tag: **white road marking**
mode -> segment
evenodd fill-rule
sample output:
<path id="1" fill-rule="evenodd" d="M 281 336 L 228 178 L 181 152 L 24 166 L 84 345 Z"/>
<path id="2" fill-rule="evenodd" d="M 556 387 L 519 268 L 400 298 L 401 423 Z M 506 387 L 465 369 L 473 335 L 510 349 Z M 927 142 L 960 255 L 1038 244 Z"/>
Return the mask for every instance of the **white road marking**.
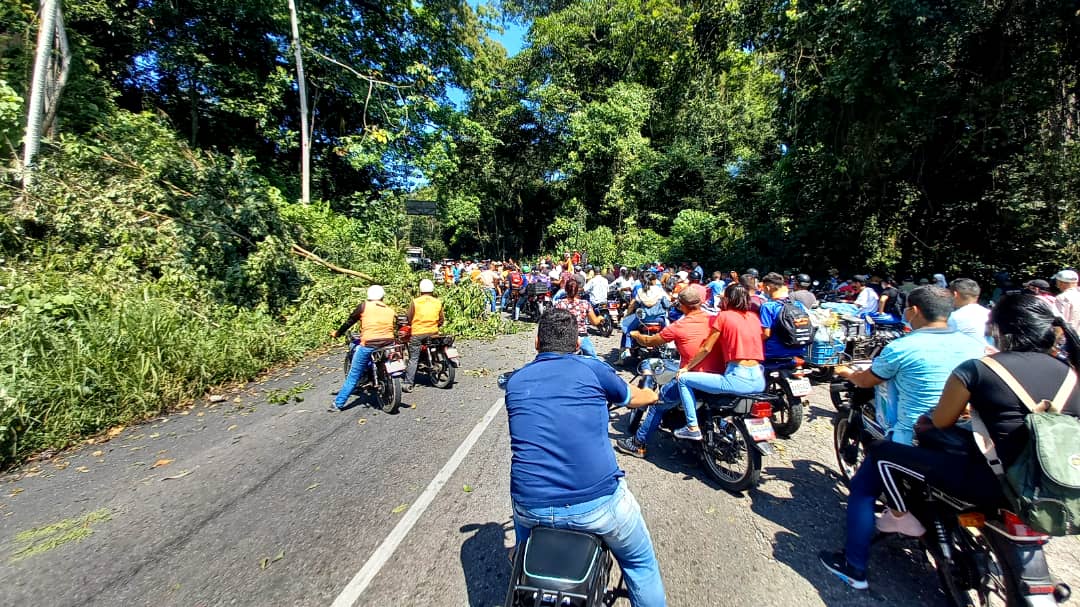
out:
<path id="1" fill-rule="evenodd" d="M 501 398 L 495 402 L 417 499 L 390 533 L 332 603 L 332 607 L 352 607 L 392 555 L 456 470 L 495 417 L 503 407 L 505 401 Z"/>

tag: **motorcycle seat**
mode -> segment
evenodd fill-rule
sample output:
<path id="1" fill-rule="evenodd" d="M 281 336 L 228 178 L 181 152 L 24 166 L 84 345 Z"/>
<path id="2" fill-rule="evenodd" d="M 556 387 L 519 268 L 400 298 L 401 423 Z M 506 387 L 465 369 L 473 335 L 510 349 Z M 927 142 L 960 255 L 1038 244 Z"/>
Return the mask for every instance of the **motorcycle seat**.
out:
<path id="1" fill-rule="evenodd" d="M 778 396 L 766 393 L 742 394 L 730 394 L 726 393 L 716 394 L 706 393 L 695 390 L 695 394 L 700 402 L 706 405 L 713 406 L 719 408 L 727 408 L 736 405 L 739 401 L 744 400 L 749 403 L 763 401 L 773 403 Z"/>
<path id="2" fill-rule="evenodd" d="M 600 539 L 593 535 L 576 531 L 537 526 L 533 528 L 526 543 L 523 565 L 523 573 L 540 587 L 549 590 L 574 590 L 591 577 L 599 563 L 603 547 Z"/>

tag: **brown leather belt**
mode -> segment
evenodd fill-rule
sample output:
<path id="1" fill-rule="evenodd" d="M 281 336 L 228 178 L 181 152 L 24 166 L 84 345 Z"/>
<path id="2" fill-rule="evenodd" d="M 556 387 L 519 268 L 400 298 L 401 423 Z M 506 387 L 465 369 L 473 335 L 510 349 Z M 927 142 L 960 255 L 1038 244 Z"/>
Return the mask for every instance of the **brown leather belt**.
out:
<path id="1" fill-rule="evenodd" d="M 737 362 L 740 366 L 747 367 L 753 367 L 758 366 L 761 362 L 754 360 L 741 360 L 733 362 Z"/>

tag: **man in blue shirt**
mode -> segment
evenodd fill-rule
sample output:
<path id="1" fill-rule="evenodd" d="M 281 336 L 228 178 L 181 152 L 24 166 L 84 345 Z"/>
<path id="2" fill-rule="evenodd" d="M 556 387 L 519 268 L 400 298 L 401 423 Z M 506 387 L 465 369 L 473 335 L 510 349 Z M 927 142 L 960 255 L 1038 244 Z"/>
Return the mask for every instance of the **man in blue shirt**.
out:
<path id="1" fill-rule="evenodd" d="M 918 418 L 935 407 L 951 372 L 959 365 L 969 359 L 981 357 L 988 353 L 986 343 L 949 328 L 946 322 L 953 309 L 952 295 L 948 290 L 933 286 L 923 286 L 915 289 L 908 298 L 903 317 L 915 329 L 912 333 L 887 345 L 873 362 L 870 369 L 856 372 L 845 366 L 835 368 L 836 375 L 848 379 L 857 386 L 867 388 L 889 381 L 889 394 L 878 416 L 887 428 L 892 441 L 910 445 L 914 437 L 914 425 Z"/>
<path id="2" fill-rule="evenodd" d="M 636 501 L 623 480 L 624 472 L 618 468 L 608 435 L 608 402 L 635 408 L 656 403 L 657 393 L 628 385 L 604 362 L 572 354 L 578 349 L 577 324 L 568 310 L 552 309 L 539 320 L 536 347 L 539 353 L 535 360 L 514 373 L 505 386 L 512 454 L 510 485 L 517 545 L 522 548 L 533 527 L 540 525 L 581 530 L 600 536 L 618 561 L 625 575 L 633 607 L 656 607 L 666 605 L 662 580 L 649 533 Z"/>
<path id="3" fill-rule="evenodd" d="M 785 303 L 789 300 L 789 291 L 783 276 L 771 271 L 762 278 L 762 287 L 769 299 L 761 305 L 759 312 L 763 333 L 765 359 L 787 358 L 805 355 L 806 347 L 787 347 L 775 333 L 773 329 L 777 323 Z M 806 311 L 802 303 L 792 300 L 795 305 Z"/>
<path id="4" fill-rule="evenodd" d="M 712 274 L 712 281 L 706 285 L 709 295 L 708 305 L 711 307 L 718 307 L 720 298 L 728 283 L 723 279 L 723 275 L 718 270 Z"/>

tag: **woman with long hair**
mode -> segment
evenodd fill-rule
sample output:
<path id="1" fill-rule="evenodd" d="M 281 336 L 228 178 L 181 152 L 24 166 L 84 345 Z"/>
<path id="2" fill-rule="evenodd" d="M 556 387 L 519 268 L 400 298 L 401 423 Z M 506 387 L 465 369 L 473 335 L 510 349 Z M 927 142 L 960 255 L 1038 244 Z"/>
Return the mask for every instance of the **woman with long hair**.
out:
<path id="1" fill-rule="evenodd" d="M 598 358 L 595 347 L 590 338 L 587 331 L 589 323 L 597 327 L 601 322 L 601 318 L 593 311 L 591 303 L 585 298 L 581 298 L 581 284 L 573 277 L 567 282 L 565 290 L 566 296 L 553 304 L 556 308 L 568 310 L 574 318 L 577 325 L 581 354 L 595 358 Z"/>
<path id="2" fill-rule="evenodd" d="M 1029 293 L 1004 296 L 991 311 L 988 329 L 1000 352 L 981 359 L 971 359 L 959 365 L 950 376 L 931 418 L 924 415 L 915 426 L 917 438 L 953 428 L 968 406 L 985 425 L 1005 469 L 1015 462 L 1029 439 L 1024 419 L 1031 411 L 1002 377 L 1002 372 L 1012 376 L 1033 401 L 1058 399 L 1062 413 L 1080 417 L 1080 391 L 1070 387 L 1080 366 L 1080 338 L 1042 299 Z M 998 479 L 971 439 L 967 452 L 943 451 L 883 441 L 873 444 L 851 483 L 847 511 L 847 538 L 845 551 L 821 553 L 822 564 L 857 590 L 867 588 L 866 573 L 870 543 L 875 529 L 920 536 L 923 526 L 908 512 L 900 491 L 902 476 L 931 485 L 958 499 L 986 508 L 1002 504 L 1004 497 Z M 874 502 L 884 491 L 897 516 L 887 513 L 875 520 Z M 1068 364 L 1055 357 L 1058 336 L 1063 336 Z"/>

